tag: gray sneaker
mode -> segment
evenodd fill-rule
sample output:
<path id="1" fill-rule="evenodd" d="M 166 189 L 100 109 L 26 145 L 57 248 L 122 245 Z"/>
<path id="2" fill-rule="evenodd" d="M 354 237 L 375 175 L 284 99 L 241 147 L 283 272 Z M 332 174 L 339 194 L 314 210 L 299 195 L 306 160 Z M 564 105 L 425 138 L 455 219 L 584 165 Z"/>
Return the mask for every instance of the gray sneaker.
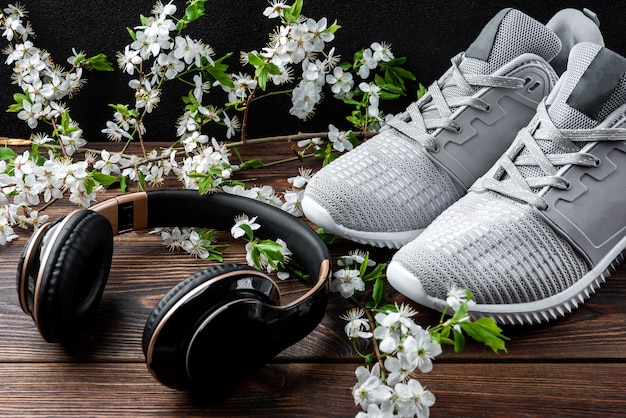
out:
<path id="1" fill-rule="evenodd" d="M 445 209 L 465 194 L 474 181 L 485 173 L 510 145 L 519 129 L 525 126 L 533 116 L 537 105 L 551 90 L 565 68 L 568 54 L 574 43 L 587 40 L 602 44 L 603 40 L 593 13 L 568 9 L 558 12 L 546 26 L 515 9 L 504 9 L 489 22 L 466 52 L 453 58 L 451 68 L 429 88 L 425 96 L 395 118 L 377 135 L 320 170 L 308 184 L 303 201 L 304 214 L 313 222 L 330 232 L 361 243 L 398 248 L 413 239 Z"/>
<path id="2" fill-rule="evenodd" d="M 535 118 L 520 132 L 512 145 L 493 167 L 470 189 L 469 193 L 442 213 L 422 234 L 395 254 L 387 270 L 388 280 L 394 288 L 420 304 L 440 310 L 444 308 L 447 293 L 452 286 L 471 290 L 476 304 L 469 309 L 474 317 L 489 316 L 502 323 L 538 323 L 565 315 L 589 298 L 624 259 L 626 252 L 626 103 L 626 59 L 596 44 L 584 43 L 573 47 L 568 67 L 551 95 L 539 105 Z"/>

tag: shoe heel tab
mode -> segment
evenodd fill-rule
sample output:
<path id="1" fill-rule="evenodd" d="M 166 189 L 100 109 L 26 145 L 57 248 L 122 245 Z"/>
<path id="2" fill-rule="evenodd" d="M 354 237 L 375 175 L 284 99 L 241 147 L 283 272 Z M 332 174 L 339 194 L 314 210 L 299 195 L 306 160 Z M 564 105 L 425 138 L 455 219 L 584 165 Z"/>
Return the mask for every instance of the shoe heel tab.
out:
<path id="1" fill-rule="evenodd" d="M 551 30 L 560 38 L 562 42 L 566 42 L 570 45 L 564 45 L 564 49 L 569 46 L 568 50 L 577 43 L 584 42 L 592 42 L 604 46 L 604 40 L 600 30 L 600 21 L 596 13 L 586 8 L 582 10 L 571 8 L 567 8 L 559 11 L 550 19 L 546 25 Z"/>
<path id="2" fill-rule="evenodd" d="M 588 9 L 581 10 L 570 8 L 566 8 L 556 13 L 545 26 L 551 30 L 557 35 L 561 42 L 561 51 L 550 63 L 559 75 L 566 71 L 568 58 L 571 50 L 576 44 L 584 42 L 591 42 L 601 46 L 605 45 L 604 39 L 599 28 L 600 22 L 596 14 Z"/>
<path id="3" fill-rule="evenodd" d="M 600 27 L 600 21 L 596 13 L 587 8 L 583 8 L 582 13 L 595 23 L 597 27 Z"/>

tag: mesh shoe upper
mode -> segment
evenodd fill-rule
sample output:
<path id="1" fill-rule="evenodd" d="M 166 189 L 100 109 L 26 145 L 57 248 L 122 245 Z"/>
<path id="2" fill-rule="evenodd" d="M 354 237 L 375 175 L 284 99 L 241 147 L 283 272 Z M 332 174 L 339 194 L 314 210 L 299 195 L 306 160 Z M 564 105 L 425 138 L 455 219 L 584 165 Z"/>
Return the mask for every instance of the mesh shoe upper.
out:
<path id="1" fill-rule="evenodd" d="M 390 123 L 390 127 L 319 171 L 308 184 L 302 206 L 307 217 L 330 232 L 370 244 L 397 247 L 405 243 L 371 239 L 360 239 L 346 231 L 388 233 L 409 231 L 417 235 L 445 209 L 465 194 L 470 184 L 487 170 L 512 141 L 516 132 L 531 119 L 536 105 L 558 79 L 548 62 L 562 49 L 560 39 L 547 27 L 517 10 L 507 8 L 491 21 L 465 54 L 455 58 L 451 69 L 429 88 L 429 93 Z M 515 72 L 527 64 L 542 75 L 542 92 L 537 94 L 536 101 L 517 97 L 512 100 L 501 100 L 512 91 L 528 92 L 527 87 Z M 451 154 L 444 160 L 435 154 L 439 141 L 445 137 L 456 150 L 456 156 Z M 490 120 L 474 122 L 490 112 L 493 107 L 500 108 L 501 120 L 496 123 Z M 486 90 L 494 92 L 493 105 L 481 101 Z M 464 142 L 455 143 L 455 130 L 465 129 Z M 476 52 L 486 44 L 489 48 L 486 57 Z M 465 127 L 457 126 L 461 117 L 466 118 Z M 504 109 L 509 103 L 515 103 L 515 107 Z M 470 135 L 475 125 L 482 126 Z"/>
<path id="2" fill-rule="evenodd" d="M 522 303 L 542 299 L 565 290 L 588 270 L 586 264 L 572 249 L 568 242 L 560 236 L 528 205 L 502 198 L 494 193 L 469 193 L 445 211 L 415 240 L 404 247 L 394 255 L 393 262 L 398 263 L 419 280 L 426 294 L 444 301 L 452 285 L 472 291 L 474 301 L 479 304 L 507 304 Z"/>
<path id="3" fill-rule="evenodd" d="M 399 231 L 423 228 L 442 211 L 466 192 L 459 184 L 455 183 L 445 171 L 428 157 L 422 148 L 409 138 L 403 136 L 392 130 L 386 130 L 333 162 L 318 172 L 308 184 L 305 194 L 312 199 L 321 203 L 332 215 L 335 222 L 352 229 L 372 231 Z"/>

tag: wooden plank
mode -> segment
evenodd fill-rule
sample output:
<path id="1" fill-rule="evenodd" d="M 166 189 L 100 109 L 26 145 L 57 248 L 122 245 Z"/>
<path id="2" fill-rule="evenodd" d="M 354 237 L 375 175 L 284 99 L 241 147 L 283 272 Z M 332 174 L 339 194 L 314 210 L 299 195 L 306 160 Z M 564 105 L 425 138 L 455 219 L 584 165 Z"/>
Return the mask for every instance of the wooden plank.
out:
<path id="1" fill-rule="evenodd" d="M 325 364 L 313 363 L 268 365 L 237 388 L 226 399 L 210 400 L 208 395 L 194 396 L 166 388 L 156 383 L 142 364 L 83 364 L 79 363 L 0 364 L 0 378 L 3 395 L 0 399 L 0 416 L 30 415 L 129 416 L 262 416 L 285 417 L 309 416 L 344 417 L 356 415 L 361 409 L 353 404 L 351 388 L 355 383 L 354 364 Z M 542 364 L 437 364 L 430 374 L 417 377 L 438 399 L 431 411 L 432 416 L 484 417 L 520 417 L 539 416 L 562 417 L 622 417 L 626 404 L 623 383 L 626 378 L 626 366 L 622 364 L 597 364 L 577 363 L 567 364 L 546 363 Z"/>

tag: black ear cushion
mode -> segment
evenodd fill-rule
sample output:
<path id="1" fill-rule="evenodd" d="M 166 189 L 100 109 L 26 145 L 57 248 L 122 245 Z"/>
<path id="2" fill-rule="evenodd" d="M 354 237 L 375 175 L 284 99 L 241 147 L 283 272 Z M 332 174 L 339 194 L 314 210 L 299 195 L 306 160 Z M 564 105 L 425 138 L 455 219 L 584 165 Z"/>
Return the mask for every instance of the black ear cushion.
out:
<path id="1" fill-rule="evenodd" d="M 186 295 L 193 289 L 202 284 L 220 275 L 237 271 L 251 270 L 251 266 L 233 263 L 226 263 L 210 267 L 196 273 L 179 283 L 166 293 L 160 301 L 156 305 L 146 322 L 142 339 L 143 354 L 147 354 L 148 346 L 157 326 L 168 312 Z M 271 284 L 271 290 L 267 296 L 265 301 L 269 303 L 279 303 L 278 298 L 278 291 L 272 281 L 268 279 Z M 225 295 L 216 295 L 216 297 L 221 297 Z M 258 272 L 259 276 L 262 273 Z"/>
<path id="2" fill-rule="evenodd" d="M 39 293 L 33 297 L 37 306 L 37 326 L 44 339 L 49 342 L 67 343 L 76 337 L 87 323 L 94 312 L 101 298 L 109 273 L 113 251 L 113 233 L 111 225 L 107 219 L 98 213 L 88 210 L 82 210 L 68 215 L 67 220 L 46 234 L 59 233 L 54 240 L 45 244 L 51 246 L 48 258 L 44 261 L 42 278 L 39 287 Z"/>

